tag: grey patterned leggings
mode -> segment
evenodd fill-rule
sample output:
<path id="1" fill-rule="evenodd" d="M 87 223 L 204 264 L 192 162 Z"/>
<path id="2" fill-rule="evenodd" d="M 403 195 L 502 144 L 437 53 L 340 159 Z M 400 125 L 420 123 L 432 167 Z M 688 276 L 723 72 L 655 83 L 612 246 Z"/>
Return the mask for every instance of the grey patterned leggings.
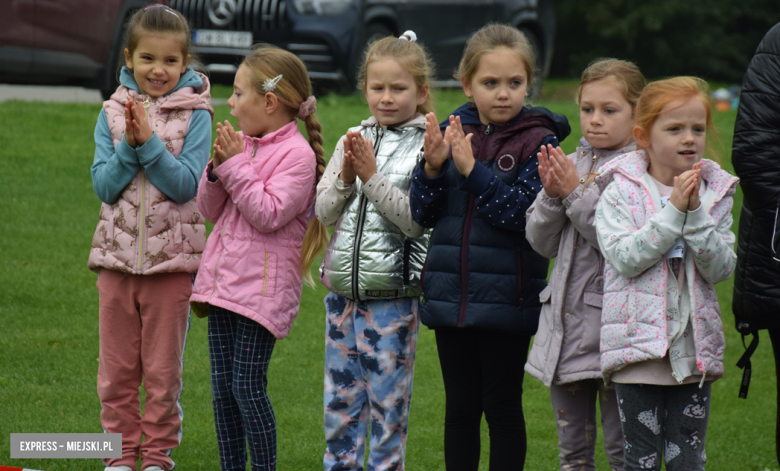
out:
<path id="1" fill-rule="evenodd" d="M 701 389 L 698 383 L 685 384 L 677 386 L 665 386 L 634 384 L 615 384 L 616 388 L 624 437 L 624 470 L 661 470 L 661 457 L 664 457 L 667 471 L 690 471 L 703 470 L 706 461 L 705 446 L 710 407 L 711 382 L 705 382 Z"/>

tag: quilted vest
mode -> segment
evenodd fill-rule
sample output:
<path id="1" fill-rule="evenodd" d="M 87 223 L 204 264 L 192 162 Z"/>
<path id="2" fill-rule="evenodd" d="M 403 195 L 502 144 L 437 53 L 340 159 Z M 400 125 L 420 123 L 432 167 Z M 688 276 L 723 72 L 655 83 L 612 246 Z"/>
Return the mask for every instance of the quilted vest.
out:
<path id="1" fill-rule="evenodd" d="M 206 240 L 205 218 L 197 210 L 196 197 L 184 204 L 178 204 L 160 191 L 147 179 L 142 168 L 124 190 L 118 201 L 111 205 L 102 204 L 88 263 L 90 269 L 107 268 L 131 274 L 144 275 L 168 272 L 197 272 Z M 103 105 L 115 147 L 123 139 L 125 127 L 124 104 L 130 96 L 135 102 L 143 102 L 151 128 L 165 144 L 166 148 L 174 157 L 178 157 L 182 150 L 193 109 L 206 109 L 213 115 L 210 99 L 209 83 L 206 77 L 201 75 L 204 85 L 199 91 L 186 86 L 163 97 L 150 97 L 122 86 Z"/>
<path id="2" fill-rule="evenodd" d="M 428 233 L 417 239 L 409 238 L 396 226 L 382 215 L 380 211 L 361 190 L 363 182 L 359 179 L 355 180 L 357 186 L 345 206 L 344 212 L 337 222 L 328 247 L 324 255 L 320 270 L 321 281 L 329 290 L 353 300 L 386 299 L 421 295 L 420 274 L 423 266 L 428 243 Z M 405 193 L 409 192 L 412 175 L 419 161 L 425 133 L 424 127 L 413 126 L 397 128 L 375 126 L 368 127 L 360 126 L 350 130 L 360 131 L 364 138 L 373 139 L 378 171 Z"/>

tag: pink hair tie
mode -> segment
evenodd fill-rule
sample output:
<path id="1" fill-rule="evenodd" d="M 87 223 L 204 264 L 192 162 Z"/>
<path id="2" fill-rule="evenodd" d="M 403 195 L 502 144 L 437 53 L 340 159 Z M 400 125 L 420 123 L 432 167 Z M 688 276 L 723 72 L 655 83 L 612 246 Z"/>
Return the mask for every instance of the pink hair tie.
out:
<path id="1" fill-rule="evenodd" d="M 299 119 L 304 120 L 308 116 L 312 114 L 316 111 L 316 98 L 313 96 L 309 96 L 300 106 L 297 116 Z"/>

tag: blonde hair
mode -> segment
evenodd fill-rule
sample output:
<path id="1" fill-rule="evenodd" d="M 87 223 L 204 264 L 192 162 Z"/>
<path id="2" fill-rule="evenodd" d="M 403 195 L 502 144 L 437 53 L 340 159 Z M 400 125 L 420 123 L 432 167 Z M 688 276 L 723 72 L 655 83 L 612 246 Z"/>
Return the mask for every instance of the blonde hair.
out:
<path id="1" fill-rule="evenodd" d="M 636 124 L 634 128 L 634 136 L 639 130 L 649 139 L 653 125 L 668 105 L 677 102 L 682 106 L 695 97 L 703 104 L 706 112 L 706 119 L 707 139 L 705 149 L 716 161 L 720 162 L 719 153 L 712 147 L 711 137 L 720 145 L 720 140 L 712 119 L 712 109 L 709 96 L 709 88 L 707 82 L 697 77 L 681 76 L 650 83 L 646 86 L 636 106 Z"/>
<path id="2" fill-rule="evenodd" d="M 155 4 L 139 10 L 134 13 L 127 22 L 124 43 L 124 47 L 132 57 L 143 33 L 160 34 L 168 34 L 180 36 L 182 47 L 182 53 L 185 60 L 190 56 L 189 63 L 199 64 L 196 55 L 191 52 L 193 44 L 190 27 L 185 17 L 175 10 L 160 4 Z M 120 65 L 125 63 L 120 60 Z"/>
<path id="3" fill-rule="evenodd" d="M 312 86 L 305 65 L 297 56 L 289 52 L 268 44 L 260 44 L 250 55 L 245 58 L 241 65 L 246 68 L 251 86 L 260 97 L 267 93 L 263 88 L 263 81 L 282 75 L 282 79 L 277 84 L 273 93 L 292 116 L 297 116 L 303 103 L 312 93 Z M 316 217 L 310 221 L 303 242 L 300 269 L 304 279 L 310 286 L 315 287 L 310 267 L 316 257 L 328 245 L 329 235 L 327 229 Z M 320 180 L 325 168 L 322 131 L 322 126 L 314 112 L 303 118 L 309 143 L 316 156 L 316 182 Z"/>
<path id="4" fill-rule="evenodd" d="M 585 69 L 582 74 L 575 101 L 579 105 L 581 99 L 583 87 L 587 84 L 610 78 L 614 79 L 616 85 L 632 108 L 632 113 L 635 109 L 638 101 L 646 84 L 646 81 L 639 68 L 632 62 L 611 58 L 600 58 L 591 62 Z"/>
<path id="5" fill-rule="evenodd" d="M 488 24 L 472 35 L 467 42 L 459 67 L 454 76 L 458 80 L 464 79 L 470 83 L 479 67 L 480 60 L 486 54 L 500 47 L 504 47 L 518 54 L 524 66 L 527 77 L 528 89 L 533 85 L 535 74 L 535 61 L 533 49 L 526 37 L 517 29 L 511 26 L 503 24 Z"/>
<path id="6" fill-rule="evenodd" d="M 434 74 L 434 66 L 429 54 L 425 48 L 418 43 L 406 39 L 389 36 L 372 42 L 367 46 L 360 66 L 358 70 L 358 89 L 365 94 L 366 90 L 367 69 L 371 63 L 386 59 L 394 60 L 413 76 L 418 94 L 425 85 L 429 85 Z M 417 106 L 417 112 L 424 115 L 435 110 L 433 94 L 429 87 L 427 98 L 423 104 Z"/>

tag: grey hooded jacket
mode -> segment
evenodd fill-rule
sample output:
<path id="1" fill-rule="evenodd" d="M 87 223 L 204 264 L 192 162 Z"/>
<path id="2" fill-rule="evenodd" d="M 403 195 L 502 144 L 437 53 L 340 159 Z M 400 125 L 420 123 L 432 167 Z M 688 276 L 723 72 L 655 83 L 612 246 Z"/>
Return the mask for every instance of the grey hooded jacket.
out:
<path id="1" fill-rule="evenodd" d="M 424 228 L 412 220 L 409 198 L 412 174 L 420 161 L 425 131 L 425 118 L 419 113 L 414 119 L 398 127 L 383 127 L 372 117 L 351 130 L 358 131 L 366 138 L 373 140 L 378 172 L 364 184 L 359 178 L 349 187 L 338 182 L 343 160 L 343 137 L 341 138 L 322 178 L 317 187 L 316 216 L 326 226 L 336 225 L 320 268 L 320 279 L 330 291 L 353 300 L 386 299 L 421 295 L 420 276 L 427 250 L 428 236 Z"/>
<path id="2" fill-rule="evenodd" d="M 633 141 L 623 148 L 611 151 L 593 148 L 583 139 L 576 152 L 568 156 L 575 164 L 580 175 L 580 186 L 565 198 L 551 198 L 542 190 L 527 212 L 526 236 L 533 249 L 545 257 L 555 259 L 548 287 L 540 293 L 542 307 L 540 323 L 524 370 L 548 386 L 601 377 L 599 342 L 602 306 L 604 259 L 600 251 L 594 221 L 600 190 L 589 178 L 600 167 L 618 156 L 635 150 L 637 145 Z"/>

